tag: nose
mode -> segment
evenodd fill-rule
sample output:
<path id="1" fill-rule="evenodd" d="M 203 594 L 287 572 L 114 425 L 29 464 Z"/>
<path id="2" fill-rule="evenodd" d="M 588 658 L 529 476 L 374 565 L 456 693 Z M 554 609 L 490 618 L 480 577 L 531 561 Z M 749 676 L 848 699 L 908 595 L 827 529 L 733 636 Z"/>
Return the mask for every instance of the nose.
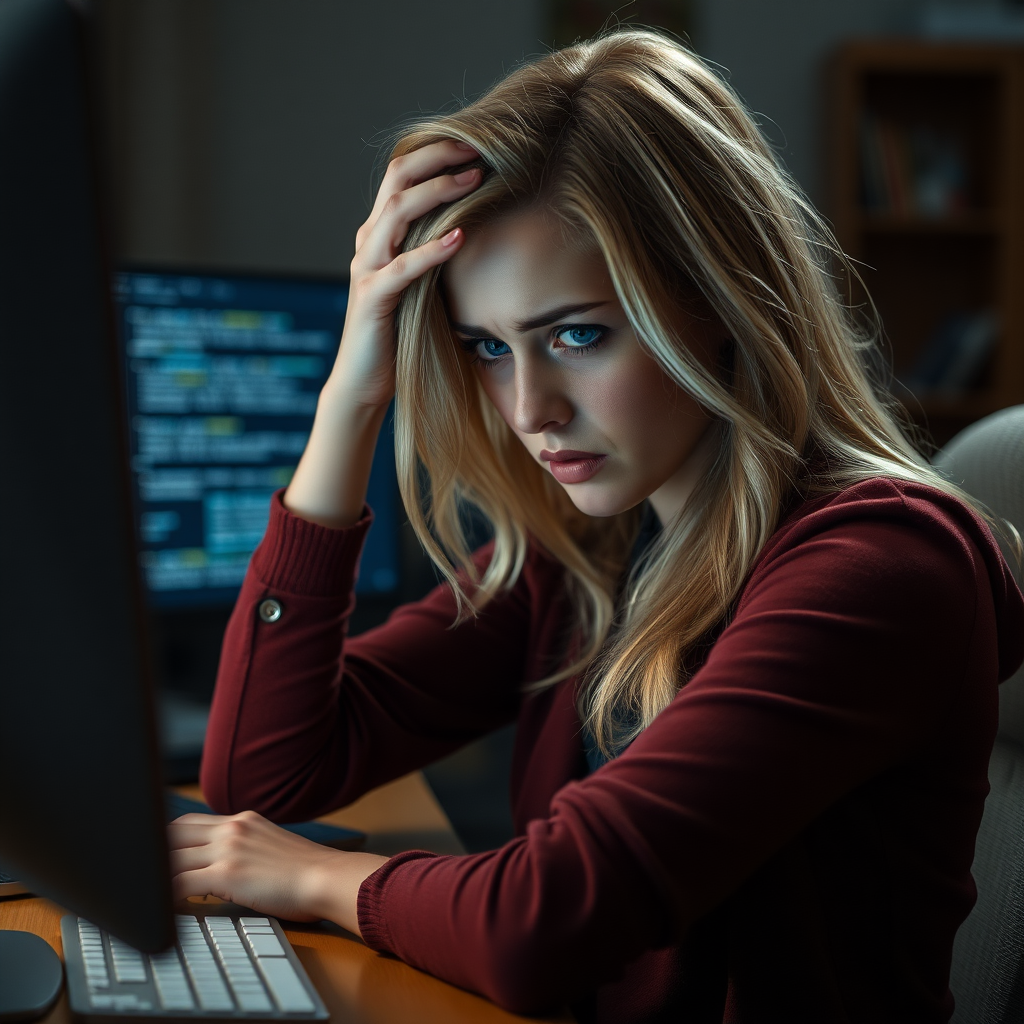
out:
<path id="1" fill-rule="evenodd" d="M 522 433 L 533 434 L 563 426 L 571 420 L 573 415 L 573 406 L 564 386 L 560 367 L 542 357 L 528 357 L 516 361 L 515 386 L 516 390 L 513 426 Z"/>

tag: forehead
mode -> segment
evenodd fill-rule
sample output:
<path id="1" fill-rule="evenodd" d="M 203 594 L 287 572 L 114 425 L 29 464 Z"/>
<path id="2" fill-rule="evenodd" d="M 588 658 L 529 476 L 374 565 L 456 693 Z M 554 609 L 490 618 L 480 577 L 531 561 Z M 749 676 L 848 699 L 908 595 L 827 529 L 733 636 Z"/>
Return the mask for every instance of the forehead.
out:
<path id="1" fill-rule="evenodd" d="M 509 330 L 512 322 L 574 301 L 585 302 L 615 299 L 615 292 L 602 255 L 567 244 L 557 223 L 541 212 L 529 211 L 510 215 L 467 232 L 466 242 L 460 251 L 445 267 L 443 278 L 449 309 L 454 320 L 495 330 Z"/>

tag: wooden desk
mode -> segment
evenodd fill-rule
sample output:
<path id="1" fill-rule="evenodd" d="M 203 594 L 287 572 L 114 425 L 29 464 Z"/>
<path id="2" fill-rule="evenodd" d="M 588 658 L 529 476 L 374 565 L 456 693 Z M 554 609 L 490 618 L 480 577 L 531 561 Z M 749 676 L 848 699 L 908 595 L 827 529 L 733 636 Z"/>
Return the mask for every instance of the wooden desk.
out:
<path id="1" fill-rule="evenodd" d="M 377 955 L 354 936 L 337 926 L 324 923 L 317 925 L 291 924 L 285 929 L 303 965 L 330 1012 L 333 1024 L 507 1024 L 518 1021 L 539 1024 L 567 1024 L 574 1019 L 568 1014 L 539 1018 L 526 1018 L 507 1013 L 482 998 L 456 988 L 393 959 Z M 408 849 L 425 849 L 442 854 L 464 852 L 448 820 L 420 773 L 414 773 L 372 792 L 349 807 L 323 817 L 324 821 L 361 830 L 368 834 L 367 851 L 389 855 Z M 0 901 L 0 928 L 37 932 L 62 955 L 59 924 L 63 909 L 43 898 L 16 897 Z M 43 1024 L 70 1024 L 71 1018 L 65 993 Z M 197 787 L 181 787 L 182 794 L 200 798 Z M 196 902 L 221 903 L 213 899 Z"/>

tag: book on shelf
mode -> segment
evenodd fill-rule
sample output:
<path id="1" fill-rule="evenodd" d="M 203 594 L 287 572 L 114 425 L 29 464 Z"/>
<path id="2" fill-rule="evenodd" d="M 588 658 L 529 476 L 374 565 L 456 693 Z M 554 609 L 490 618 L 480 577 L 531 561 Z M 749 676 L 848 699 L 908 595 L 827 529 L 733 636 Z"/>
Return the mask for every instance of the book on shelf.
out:
<path id="1" fill-rule="evenodd" d="M 937 219 L 961 213 L 969 207 L 967 191 L 967 165 L 962 145 L 955 135 L 924 124 L 906 125 L 868 113 L 863 119 L 860 132 L 862 199 L 866 211 L 905 217 L 918 216 Z"/>
<path id="2" fill-rule="evenodd" d="M 953 311 L 943 318 L 927 340 L 916 362 L 903 381 L 909 390 L 919 396 L 950 398 L 960 398 L 976 384 L 998 337 L 998 320 L 994 310 Z"/>

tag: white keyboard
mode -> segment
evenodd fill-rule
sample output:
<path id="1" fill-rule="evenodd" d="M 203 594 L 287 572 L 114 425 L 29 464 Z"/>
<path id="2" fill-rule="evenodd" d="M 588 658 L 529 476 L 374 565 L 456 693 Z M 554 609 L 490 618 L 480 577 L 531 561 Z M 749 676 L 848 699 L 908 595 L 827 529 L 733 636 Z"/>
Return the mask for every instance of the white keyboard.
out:
<path id="1" fill-rule="evenodd" d="M 68 990 L 74 1015 L 91 1020 L 143 1018 L 176 1019 L 229 1018 L 287 1020 L 323 1020 L 329 1015 L 276 920 L 260 916 L 209 915 L 202 917 L 176 915 L 178 942 L 163 954 L 145 955 L 81 918 L 68 914 L 61 921 Z"/>

